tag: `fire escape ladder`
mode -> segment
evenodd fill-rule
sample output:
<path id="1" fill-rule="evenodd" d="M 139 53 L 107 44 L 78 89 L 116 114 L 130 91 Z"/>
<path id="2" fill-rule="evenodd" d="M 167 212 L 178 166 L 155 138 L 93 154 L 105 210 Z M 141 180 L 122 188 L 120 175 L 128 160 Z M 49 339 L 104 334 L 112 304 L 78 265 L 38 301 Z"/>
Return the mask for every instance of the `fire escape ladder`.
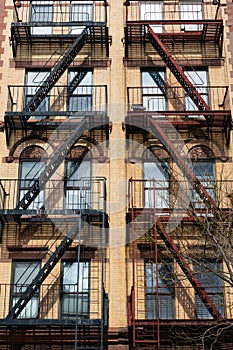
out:
<path id="1" fill-rule="evenodd" d="M 195 191 L 200 197 L 207 208 L 217 215 L 218 215 L 219 209 L 217 204 L 213 198 L 209 195 L 205 187 L 201 183 L 200 181 L 195 175 L 180 153 L 180 151 L 176 149 L 172 141 L 170 141 L 165 132 L 163 128 L 167 129 L 167 123 L 150 118 L 151 126 L 154 134 L 160 141 L 171 155 L 173 160 L 175 161 L 179 168 L 192 186 Z"/>
<path id="2" fill-rule="evenodd" d="M 55 149 L 51 155 L 51 161 L 47 164 L 45 168 L 40 175 L 39 178 L 34 180 L 33 184 L 18 203 L 15 209 L 17 210 L 22 209 L 26 210 L 40 192 L 45 186 L 47 182 L 58 168 L 63 161 L 67 153 L 81 136 L 86 129 L 86 120 L 84 117 L 78 124 L 75 128 L 72 128 L 73 124 L 67 123 L 69 126 L 69 133 L 68 137 L 63 140 L 64 141 L 59 148 Z"/>
<path id="3" fill-rule="evenodd" d="M 27 104 L 23 111 L 27 112 L 36 111 L 36 110 L 47 95 L 68 67 L 72 62 L 83 47 L 87 41 L 88 37 L 88 33 L 86 27 L 64 54 L 55 66 L 48 77 L 44 80 L 35 94 Z M 31 117 L 27 115 L 26 120 L 27 120 Z"/>
<path id="4" fill-rule="evenodd" d="M 161 76 L 159 72 L 153 71 L 152 71 L 148 73 L 150 74 L 150 75 L 154 81 L 158 86 L 161 91 L 166 98 L 166 90 L 165 86 L 166 84 L 164 80 Z"/>
<path id="5" fill-rule="evenodd" d="M 197 90 L 185 74 L 181 67 L 173 57 L 171 53 L 169 52 L 156 33 L 154 33 L 153 29 L 149 26 L 148 30 L 151 43 L 162 59 L 171 71 L 177 80 L 178 80 L 188 96 L 190 97 L 193 102 L 200 111 L 210 111 L 210 107 L 204 100 Z M 209 121 L 209 117 L 207 115 L 206 119 Z"/>
<path id="6" fill-rule="evenodd" d="M 50 273 L 66 251 L 70 246 L 77 235 L 80 228 L 80 218 L 77 218 L 76 224 L 73 226 L 62 241 L 46 263 L 40 270 L 37 275 L 33 280 L 28 286 L 14 306 L 11 309 L 9 313 L 5 319 L 16 319 L 20 314 L 37 291 Z"/>
<path id="7" fill-rule="evenodd" d="M 221 314 L 216 307 L 213 301 L 210 297 L 201 283 L 195 274 L 191 269 L 188 263 L 181 253 L 179 249 L 170 236 L 164 227 L 161 221 L 161 218 L 159 218 L 156 223 L 158 232 L 169 250 L 170 250 L 173 256 L 176 260 L 179 265 L 191 284 L 197 294 L 200 298 L 204 304 L 206 308 L 214 319 L 223 319 Z"/>
<path id="8" fill-rule="evenodd" d="M 77 73 L 72 80 L 69 85 L 69 95 L 73 94 L 73 93 L 78 86 L 84 78 L 86 76 L 87 72 L 88 71 L 82 71 L 82 70 L 78 72 Z"/>

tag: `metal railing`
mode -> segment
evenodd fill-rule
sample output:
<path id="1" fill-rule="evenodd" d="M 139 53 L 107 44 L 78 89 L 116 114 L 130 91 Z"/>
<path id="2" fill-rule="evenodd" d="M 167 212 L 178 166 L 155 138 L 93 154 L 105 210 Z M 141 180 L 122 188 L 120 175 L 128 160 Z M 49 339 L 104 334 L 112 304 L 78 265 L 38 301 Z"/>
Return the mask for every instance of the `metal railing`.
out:
<path id="1" fill-rule="evenodd" d="M 71 33 L 72 29 L 74 30 L 81 26 L 88 24 L 102 25 L 107 23 L 107 6 L 104 7 L 105 1 L 87 1 L 85 2 L 77 0 L 73 2 L 69 0 L 40 1 L 22 0 L 14 0 L 14 15 L 13 20 L 14 24 L 22 26 L 24 22 L 30 25 L 31 30 L 31 34 L 38 35 L 44 33 L 45 35 L 58 34 L 67 34 Z"/>
<path id="2" fill-rule="evenodd" d="M 128 299 L 128 309 L 131 315 L 129 315 L 131 320 L 151 320 L 155 319 L 168 320 L 183 320 L 187 321 L 192 320 L 211 320 L 212 318 L 204 305 L 194 291 L 193 287 L 174 284 L 172 291 L 163 287 L 158 287 L 155 293 L 155 287 L 153 293 L 147 293 L 142 280 L 140 286 L 139 284 L 133 289 L 135 296 L 131 295 Z M 232 304 L 233 287 L 227 286 L 222 286 L 209 286 L 206 289 L 216 306 L 223 315 L 224 318 L 233 319 Z"/>
<path id="3" fill-rule="evenodd" d="M 146 111 L 158 112 L 175 111 L 188 111 L 192 112 L 197 111 L 197 114 L 201 114 L 201 111 L 198 111 L 192 100 L 186 94 L 182 87 L 178 86 L 164 86 L 160 87 L 156 86 L 146 87 L 127 87 L 127 95 L 128 111 L 136 111 L 139 105 Z M 211 110 L 230 110 L 230 104 L 228 86 L 198 86 L 198 85 L 193 88 L 198 91 L 201 96 L 207 103 L 210 106 Z"/>
<path id="4" fill-rule="evenodd" d="M 31 115 L 40 116 L 58 115 L 71 114 L 75 112 L 101 112 L 107 113 L 107 101 L 108 103 L 107 89 L 107 85 L 87 85 L 79 86 L 70 94 L 70 86 L 56 85 L 51 90 L 49 94 L 41 103 L 35 112 L 30 112 Z M 24 115 L 23 111 L 26 105 L 41 86 L 29 85 L 15 85 L 13 86 L 8 86 L 8 98 L 7 113 L 11 112 L 16 113 L 20 112 Z"/>
<path id="5" fill-rule="evenodd" d="M 200 22 L 203 20 L 212 20 L 216 19 L 219 10 L 219 6 L 211 1 L 193 2 L 189 4 L 185 1 L 182 5 L 182 1 L 174 1 L 166 0 L 162 2 L 155 3 L 155 2 L 143 0 L 142 1 L 131 0 L 127 2 L 131 5 L 126 6 L 126 21 L 129 22 L 140 21 L 151 22 L 155 21 L 158 23 L 164 21 L 183 21 L 183 25 L 185 22 L 192 21 Z M 183 27 L 179 25 L 181 31 Z"/>
<path id="6" fill-rule="evenodd" d="M 77 285 L 69 284 L 63 285 L 56 281 L 55 283 L 47 284 L 42 284 L 39 289 L 37 294 L 33 298 L 28 306 L 21 313 L 18 318 L 21 321 L 29 319 L 34 320 L 43 320 L 44 323 L 47 320 L 54 320 L 62 322 L 76 321 L 80 324 L 85 323 L 86 325 L 100 323 L 103 317 L 104 325 L 108 325 L 108 296 L 104 291 L 103 296 L 99 286 L 99 280 L 95 278 L 89 280 L 90 285 L 89 290 L 84 293 L 77 292 Z M 4 321 L 12 305 L 14 298 L 19 298 L 28 286 L 25 284 L 0 284 L 0 303 L 1 307 L 0 316 L 0 320 Z M 65 295 L 63 292 L 64 286 L 71 291 L 70 293 Z M 75 299 L 79 300 L 78 301 L 79 312 L 77 313 Z M 17 288 L 17 297 L 14 292 Z"/>
<path id="7" fill-rule="evenodd" d="M 81 210 L 105 212 L 106 200 L 106 188 L 105 179 L 101 178 L 83 178 L 79 180 L 69 180 L 68 183 L 63 180 L 49 180 L 46 184 L 45 188 L 41 188 L 40 192 L 33 202 L 29 206 L 28 210 L 35 211 L 35 215 L 39 215 L 45 213 L 59 213 L 59 211 L 66 211 L 66 214 Z M 0 179 L 0 210 L 14 210 L 19 200 L 37 180 L 40 185 L 39 179 Z"/>
<path id="8" fill-rule="evenodd" d="M 182 180 L 183 181 L 175 180 L 172 181 L 168 180 L 158 180 L 154 179 L 150 180 L 129 179 L 128 200 L 128 206 L 129 210 L 139 208 L 146 208 L 156 210 L 158 213 L 166 211 L 177 210 L 186 211 L 191 207 L 198 210 L 208 210 L 199 195 L 193 190 L 192 186 L 188 181 Z M 200 182 L 209 194 L 222 209 L 232 208 L 233 202 L 233 181 L 229 180 L 217 180 L 215 181 L 207 178 Z"/>

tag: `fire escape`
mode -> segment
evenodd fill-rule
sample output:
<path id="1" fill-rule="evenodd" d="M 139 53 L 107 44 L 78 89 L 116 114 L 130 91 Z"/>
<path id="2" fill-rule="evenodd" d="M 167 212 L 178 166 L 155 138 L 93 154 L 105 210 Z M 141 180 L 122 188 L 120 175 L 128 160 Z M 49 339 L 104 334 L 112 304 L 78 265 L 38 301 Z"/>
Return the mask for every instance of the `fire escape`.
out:
<path id="1" fill-rule="evenodd" d="M 19 346 L 27 342 L 38 342 L 44 346 L 51 344 L 58 345 L 63 349 L 73 348 L 104 349 L 106 345 L 106 333 L 108 318 L 108 300 L 104 288 L 104 270 L 105 230 L 108 220 L 105 207 L 106 195 L 106 182 L 105 178 L 80 179 L 78 190 L 81 196 L 79 205 L 74 209 L 66 209 L 64 202 L 57 203 L 59 197 L 64 195 L 64 179 L 53 181 L 53 176 L 64 161 L 67 154 L 83 135 L 89 133 L 96 138 L 96 142 L 108 140 L 109 123 L 106 109 L 101 110 L 102 106 L 107 107 L 107 86 L 91 86 L 97 95 L 100 89 L 103 98 L 98 105 L 93 105 L 91 110 L 80 110 L 70 112 L 65 102 L 68 96 L 72 95 L 87 73 L 81 71 L 76 74 L 68 86 L 58 86 L 57 83 L 68 68 L 83 51 L 86 56 L 85 48 L 88 47 L 89 54 L 95 56 L 95 52 L 90 52 L 94 43 L 102 48 L 103 61 L 108 55 L 108 33 L 106 12 L 108 6 L 104 0 L 101 9 L 104 15 L 98 19 L 84 20 L 75 23 L 77 32 L 72 33 L 73 22 L 65 22 L 60 19 L 65 11 L 70 11 L 70 2 L 62 1 L 63 11 L 60 2 L 55 3 L 54 21 L 48 22 L 45 12 L 39 22 L 33 22 L 30 18 L 31 12 L 30 1 L 14 1 L 15 21 L 11 27 L 13 56 L 18 60 L 25 46 L 36 50 L 40 49 L 46 53 L 47 46 L 65 48 L 48 75 L 37 87 L 36 92 L 22 106 L 21 102 L 25 86 L 9 86 L 9 109 L 5 114 L 6 143 L 10 146 L 24 137 L 36 137 L 41 133 L 55 133 L 54 137 L 58 145 L 49 156 L 49 160 L 41 173 L 37 175 L 21 198 L 15 194 L 20 181 L 14 180 L 1 180 L 1 206 L 0 213 L 3 233 L 8 226 L 17 224 L 20 229 L 32 223 L 42 227 L 46 230 L 48 226 L 54 231 L 42 250 L 46 252 L 43 258 L 46 262 L 30 283 L 20 287 L 21 292 L 15 303 L 11 302 L 9 312 L 5 311 L 5 316 L 0 321 L 0 344 L 10 346 L 12 341 Z M 76 316 L 68 320 L 49 316 L 31 320 L 22 316 L 28 305 L 33 302 L 33 298 L 44 288 L 44 283 L 54 269 L 69 250 L 75 250 L 78 265 L 86 255 L 91 254 L 93 261 L 96 254 L 99 264 L 92 272 L 89 301 L 88 315 L 78 316 L 79 303 L 77 290 Z M 59 34 L 40 35 L 34 32 L 37 25 L 44 26 L 47 25 Z M 44 206 L 36 209 L 32 207 L 33 202 L 42 192 L 46 194 L 47 200 Z M 49 95 L 51 104 L 56 104 L 63 107 L 49 110 L 40 108 Z M 85 253 L 84 242 L 88 242 L 89 236 L 95 235 L 95 241 L 89 242 L 94 247 Z M 22 336 L 26 330 L 29 338 L 22 340 Z M 10 291 L 5 288 L 5 296 L 10 298 Z M 59 284 L 55 297 L 59 298 Z M 106 157 L 103 149 L 100 156 Z M 16 329 L 13 337 L 12 326 Z M 40 310 L 45 307 L 41 303 Z M 57 92 L 52 96 L 52 90 Z M 42 41 L 44 47 L 39 46 Z M 50 246 L 54 248 L 49 252 Z M 88 199 L 88 204 L 83 202 Z M 44 340 L 42 334 L 46 335 Z"/>
<path id="2" fill-rule="evenodd" d="M 134 138 L 134 133 L 141 134 L 143 140 L 152 140 L 152 144 L 161 144 L 180 171 L 182 175 L 194 192 L 196 192 L 208 212 L 216 218 L 221 218 L 222 214 L 215 200 L 206 189 L 194 173 L 190 164 L 181 152 L 182 139 L 177 138 L 176 130 L 181 133 L 185 131 L 190 135 L 195 135 L 197 129 L 201 131 L 202 135 L 211 135 L 222 134 L 226 145 L 230 143 L 231 119 L 231 113 L 227 105 L 227 87 L 215 87 L 217 104 L 213 107 L 204 99 L 199 89 L 184 71 L 185 66 L 192 66 L 192 59 L 201 51 L 201 47 L 214 45 L 218 53 L 218 58 L 214 57 L 212 63 L 222 57 L 223 22 L 217 15 L 219 8 L 208 4 L 203 4 L 203 10 L 207 6 L 212 6 L 214 16 L 209 19 L 182 19 L 166 16 L 166 2 L 164 2 L 164 18 L 152 18 L 156 11 L 154 7 L 159 6 L 127 0 L 124 4 L 126 15 L 125 40 L 125 65 L 129 67 L 137 67 L 140 63 L 144 67 L 149 67 L 161 59 L 165 66 L 173 76 L 173 84 L 166 83 L 162 76 L 155 70 L 148 70 L 151 78 L 156 83 L 156 88 L 148 87 L 128 87 L 128 103 L 129 109 L 123 126 L 126 131 L 127 139 Z M 129 184 L 129 206 L 127 218 L 131 233 L 130 239 L 132 252 L 132 292 L 128 299 L 128 318 L 132 349 L 157 349 L 162 344 L 171 344 L 173 339 L 168 339 L 168 329 L 172 326 L 182 333 L 182 326 L 195 327 L 195 321 L 186 319 L 182 325 L 181 318 L 169 320 L 163 317 L 159 308 L 159 303 L 155 301 L 156 313 L 146 319 L 146 300 L 143 304 L 143 284 L 145 287 L 145 268 L 137 267 L 138 250 L 149 249 L 148 241 L 139 238 L 149 230 L 153 247 L 152 258 L 158 266 L 160 245 L 157 240 L 161 240 L 184 274 L 195 292 L 205 306 L 213 320 L 220 320 L 224 318 L 215 303 L 190 266 L 188 260 L 181 254 L 181 249 L 174 240 L 168 224 L 171 220 L 172 208 L 157 213 L 156 202 L 156 179 L 149 181 L 130 179 Z M 195 212 L 186 207 L 186 216 L 181 219 L 182 223 L 189 222 L 196 222 Z M 133 163 L 143 155 L 137 155 L 137 149 L 129 146 L 130 157 Z M 142 192 L 147 190 L 142 186 L 149 186 L 153 205 L 146 206 L 146 194 Z M 147 19 L 137 17 L 144 11 L 138 6 L 148 6 Z M 166 101 L 164 104 L 146 104 L 149 98 Z M 195 47 L 191 55 L 187 53 L 187 57 L 183 56 L 182 50 L 187 52 L 187 47 Z M 190 112 L 185 102 L 189 98 L 195 107 Z M 157 277 L 156 288 L 154 297 L 158 300 L 159 287 Z M 190 26 L 190 23 L 195 29 L 184 30 L 182 26 Z M 145 230 L 140 234 L 140 229 L 144 226 Z M 158 267 L 155 273 L 158 277 Z M 149 10 L 155 11 L 150 15 Z"/>

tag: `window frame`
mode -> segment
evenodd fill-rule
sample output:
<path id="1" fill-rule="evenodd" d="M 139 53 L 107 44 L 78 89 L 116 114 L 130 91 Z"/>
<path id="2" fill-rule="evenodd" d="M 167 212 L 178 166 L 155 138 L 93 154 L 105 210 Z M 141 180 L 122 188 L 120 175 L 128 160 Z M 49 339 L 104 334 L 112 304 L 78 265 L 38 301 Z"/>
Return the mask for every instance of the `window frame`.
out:
<path id="1" fill-rule="evenodd" d="M 145 279 L 145 315 L 146 319 L 158 319 L 156 318 L 165 319 L 174 319 L 175 313 L 175 283 L 174 281 L 168 286 L 162 284 L 159 279 L 158 290 L 157 289 L 157 283 L 156 273 L 157 269 L 156 266 L 156 262 L 148 259 L 144 259 Z M 174 273 L 174 261 L 170 259 L 159 259 L 158 264 L 162 266 L 171 266 L 169 273 Z M 149 273 L 148 267 L 150 268 L 150 272 L 152 279 L 148 281 L 148 271 Z M 151 311 L 149 310 L 148 304 L 152 304 L 153 310 Z M 159 306 L 159 310 L 157 310 L 157 303 L 161 303 Z M 159 299 L 157 301 L 155 296 L 158 295 Z M 164 301 L 165 303 L 168 308 L 164 308 Z M 148 282 L 151 282 L 151 286 L 148 286 Z M 153 298 L 147 298 L 151 296 Z M 150 288 L 151 290 L 147 289 Z"/>
<path id="2" fill-rule="evenodd" d="M 68 83 L 67 102 L 67 107 L 68 111 L 72 113 L 79 112 L 92 111 L 93 109 L 93 70 L 86 70 L 79 69 L 75 70 L 68 70 L 68 75 L 67 79 Z M 73 79 L 75 75 L 76 74 L 81 71 L 87 73 L 75 89 L 70 94 L 69 87 L 69 86 Z M 72 108 L 74 104 L 76 108 Z M 68 118 L 72 118 L 72 114 L 71 116 Z M 74 117 L 75 119 L 75 114 Z"/>
<path id="3" fill-rule="evenodd" d="M 144 190 L 144 208 L 153 208 L 162 210 L 170 208 L 170 167 L 169 160 L 156 161 L 148 160 L 143 160 L 143 167 L 144 187 L 143 192 Z M 147 172 L 146 167 L 151 165 L 155 170 L 157 175 L 162 178 L 157 179 L 154 177 L 150 178 L 147 176 Z M 150 169 L 150 172 L 154 170 Z M 152 202 L 150 199 L 152 196 Z M 161 168 L 162 166 L 162 172 Z M 162 184 L 162 186 L 159 185 Z"/>
<path id="4" fill-rule="evenodd" d="M 61 294 L 60 298 L 61 302 L 60 309 L 61 319 L 67 318 L 70 319 L 78 319 L 80 320 L 85 319 L 89 319 L 90 315 L 90 295 L 91 291 L 90 287 L 91 283 L 91 261 L 89 260 L 73 261 L 75 260 L 63 260 L 61 264 L 61 268 L 62 272 L 61 277 Z M 83 291 L 79 291 L 80 284 L 77 279 L 68 285 L 72 290 L 65 291 L 64 288 L 68 283 L 64 284 L 64 280 L 66 275 L 65 268 L 65 264 L 70 265 L 77 264 L 77 273 L 80 272 L 78 265 L 86 265 L 88 275 L 86 278 L 84 275 L 84 281 L 87 277 L 87 281 L 88 287 Z M 78 306 L 75 301 L 75 297 L 78 297 L 80 295 L 84 297 L 84 302 L 81 298 L 81 313 L 77 315 L 76 312 Z M 64 300 L 65 302 L 64 296 L 68 298 L 68 309 L 70 309 L 70 300 L 73 304 L 74 308 L 72 313 L 68 312 L 69 311 L 64 311 Z M 86 310 L 83 314 L 83 306 L 85 305 L 87 306 Z M 72 298 L 69 299 L 70 295 L 74 297 L 72 302 Z M 71 271 L 72 277 L 76 276 Z M 81 285 L 84 283 L 82 279 Z"/>
<path id="5" fill-rule="evenodd" d="M 203 4 L 201 0 L 198 0 L 199 4 L 197 4 L 197 0 L 179 0 L 180 15 L 180 19 L 181 21 L 188 20 L 200 21 L 205 18 L 204 17 Z M 201 31 L 204 25 L 200 24 L 184 24 L 186 25 L 181 25 L 181 31 Z M 200 6 L 200 10 L 197 9 L 195 13 L 195 11 L 191 11 L 195 6 Z M 182 10 L 182 6 L 186 6 L 186 8 Z M 200 11 L 200 15 L 199 17 L 199 13 Z M 191 18 L 190 20 L 190 16 L 192 16 Z M 191 7 L 191 10 L 190 9 L 189 7 Z"/>
<path id="6" fill-rule="evenodd" d="M 195 274 L 206 291 L 215 304 L 216 298 L 220 297 L 221 302 L 221 308 L 217 307 L 218 310 L 224 318 L 225 310 L 225 301 L 223 281 L 216 273 L 210 270 L 216 270 L 213 266 L 210 267 L 209 265 L 217 265 L 217 270 L 219 270 L 219 267 L 222 267 L 222 261 L 218 259 L 205 259 L 202 263 L 201 259 L 199 265 L 193 265 L 193 270 Z M 201 300 L 199 296 L 195 293 L 196 317 L 199 319 L 214 319 L 206 308 L 204 304 Z M 214 278 L 219 285 L 213 286 L 213 282 Z M 205 283 L 211 279 L 212 281 L 211 286 Z M 205 266 L 201 265 L 201 264 L 205 264 Z M 208 277 L 205 276 L 207 273 Z M 212 278 L 209 276 L 212 275 Z"/>
<path id="7" fill-rule="evenodd" d="M 142 104 L 144 108 L 148 111 L 162 112 L 167 110 L 167 100 L 166 93 L 167 95 L 166 86 L 166 73 L 165 69 L 148 69 L 146 70 L 142 70 L 141 73 L 142 98 Z M 160 87 L 160 86 L 155 80 L 152 75 L 153 74 L 158 74 L 159 76 L 159 80 L 164 81 L 164 85 Z"/>
<path id="8" fill-rule="evenodd" d="M 44 69 L 39 70 L 31 69 L 33 70 L 27 69 L 25 72 L 25 93 L 24 100 L 25 108 L 28 103 L 29 103 L 31 99 L 35 94 L 43 81 L 45 81 L 49 74 L 50 74 L 50 70 L 42 70 Z M 36 109 L 35 112 L 49 112 L 50 108 L 50 96 L 48 93 L 44 98 L 42 102 Z M 41 114 L 43 115 L 38 116 L 34 116 L 29 118 L 36 120 L 39 119 L 39 120 L 47 118 L 47 115 Z"/>
<path id="9" fill-rule="evenodd" d="M 12 284 L 10 298 L 11 301 L 10 304 L 12 308 L 17 302 L 27 287 L 32 281 L 34 279 L 41 268 L 41 261 L 39 260 L 33 260 L 35 261 L 29 260 L 14 260 L 12 263 Z M 21 312 L 17 318 L 18 319 L 37 319 L 39 318 L 40 310 L 40 289 L 39 287 L 29 302 Z M 25 270 L 26 271 L 28 270 L 30 266 L 35 265 L 32 271 L 36 271 L 34 275 L 29 274 L 29 280 L 27 284 L 23 283 L 20 283 L 18 288 L 17 285 L 18 281 L 24 276 L 25 272 L 20 275 L 17 279 L 17 281 L 15 281 L 16 273 L 16 264 L 23 264 L 28 265 Z M 28 315 L 28 311 L 30 314 L 33 309 L 36 309 L 36 314 L 33 316 L 32 314 Z M 17 288 L 24 289 L 19 292 L 18 290 L 15 291 L 15 287 L 16 285 L 16 290 Z M 37 272 L 37 268 L 38 266 L 38 270 Z M 29 311 L 28 309 L 29 306 Z"/>
<path id="10" fill-rule="evenodd" d="M 53 22 L 54 10 L 54 1 L 52 0 L 32 0 L 30 3 L 30 21 L 32 24 L 31 33 L 36 36 L 43 35 L 52 35 L 52 26 L 43 26 L 45 25 L 39 26 L 33 26 L 33 23 L 51 23 Z M 41 16 L 43 20 L 40 21 Z M 33 14 L 33 8 L 35 11 Z M 38 12 L 35 10 L 36 9 L 38 9 Z M 46 9 L 49 9 L 47 12 Z M 32 18 L 35 16 L 35 19 Z M 52 10 L 51 12 L 50 10 L 51 8 Z"/>

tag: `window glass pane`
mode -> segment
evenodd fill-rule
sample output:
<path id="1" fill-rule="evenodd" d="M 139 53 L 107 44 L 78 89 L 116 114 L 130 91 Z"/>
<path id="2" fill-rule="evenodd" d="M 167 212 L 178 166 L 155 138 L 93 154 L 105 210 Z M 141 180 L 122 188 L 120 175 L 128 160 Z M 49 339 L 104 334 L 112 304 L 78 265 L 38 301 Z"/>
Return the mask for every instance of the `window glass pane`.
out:
<path id="1" fill-rule="evenodd" d="M 27 193 L 29 189 L 34 183 L 33 179 L 39 179 L 40 175 L 44 169 L 45 167 L 45 162 L 43 161 L 21 161 L 20 164 L 20 172 L 19 193 L 19 200 L 21 200 L 26 193 Z M 29 206 L 28 209 L 36 209 L 41 208 L 44 204 L 44 190 L 41 190 L 37 197 L 34 200 Z"/>
<path id="2" fill-rule="evenodd" d="M 93 75 L 91 71 L 84 71 L 85 75 L 81 75 L 81 79 L 76 88 L 72 89 L 72 91 L 69 91 L 69 99 L 68 103 L 69 111 L 75 112 L 76 111 L 91 111 L 92 109 L 92 98 L 93 90 L 92 86 L 93 82 Z M 70 71 L 68 75 L 68 84 L 71 84 L 78 72 L 76 71 Z"/>
<path id="3" fill-rule="evenodd" d="M 145 2 L 145 1 L 139 3 L 140 9 L 140 19 L 144 21 L 151 21 L 162 20 L 163 18 L 163 2 L 161 1 L 149 1 Z M 158 33 L 163 31 L 163 26 L 160 24 L 156 25 L 151 25 L 154 31 Z"/>
<path id="4" fill-rule="evenodd" d="M 144 192 L 145 204 L 144 202 L 145 207 L 156 207 L 161 209 L 169 207 L 169 184 L 168 163 L 166 162 L 160 163 L 144 162 L 144 179 L 149 181 L 145 181 L 145 185 Z"/>
<path id="5" fill-rule="evenodd" d="M 49 22 L 53 22 L 53 1 L 49 0 L 36 0 L 31 2 L 31 22 L 37 23 L 43 23 L 43 24 L 42 26 L 36 26 L 32 27 L 32 34 L 34 35 L 38 35 L 51 34 L 52 32 L 52 27 L 50 26 L 45 26 L 44 24 Z"/>
<path id="6" fill-rule="evenodd" d="M 63 317 L 88 317 L 89 309 L 89 272 L 90 266 L 89 262 L 64 262 L 63 265 L 63 273 L 64 271 L 63 280 L 63 285 L 62 308 L 62 313 Z"/>
<path id="7" fill-rule="evenodd" d="M 198 178 L 201 183 L 205 188 L 208 194 L 214 199 L 215 197 L 215 178 L 214 163 L 210 161 L 206 162 L 202 161 L 204 162 L 194 162 L 192 165 L 194 175 Z M 196 208 L 206 208 L 202 200 L 198 194 L 194 191 L 192 191 L 192 196 L 191 201 L 192 199 L 192 204 L 194 204 Z"/>
<path id="8" fill-rule="evenodd" d="M 22 294 L 27 288 L 33 280 L 37 275 L 40 269 L 40 262 L 25 262 L 21 261 L 19 262 L 14 262 L 13 267 L 13 278 L 12 301 L 12 307 L 19 300 Z M 26 306 L 22 311 L 18 317 L 19 318 L 34 318 L 38 317 L 39 297 L 39 290 L 31 299 Z"/>
<path id="9" fill-rule="evenodd" d="M 194 271 L 197 277 L 204 288 L 212 300 L 219 312 L 224 316 L 224 302 L 222 285 L 222 281 L 220 277 L 216 274 L 222 271 L 222 262 L 204 261 L 199 265 L 194 265 Z M 199 297 L 200 296 L 196 295 L 196 312 L 198 318 L 207 319 L 212 319 L 212 317 L 205 305 Z"/>
<path id="10" fill-rule="evenodd" d="M 156 111 L 165 111 L 166 109 L 166 103 L 165 72 L 163 71 L 143 71 L 142 74 L 143 99 L 143 106 L 147 109 L 145 110 Z"/>
<path id="11" fill-rule="evenodd" d="M 185 74 L 201 96 L 204 101 L 208 104 L 209 104 L 208 90 L 208 78 L 207 71 L 205 70 L 196 70 L 192 69 L 194 70 L 185 70 Z M 185 103 L 186 109 L 187 111 L 191 111 L 198 110 L 198 108 L 194 103 L 192 99 L 186 95 L 185 98 Z M 193 117 L 198 117 L 198 114 Z"/>
<path id="12" fill-rule="evenodd" d="M 91 175 L 91 161 L 87 160 L 79 161 L 81 160 L 71 160 L 66 162 L 66 180 L 65 187 L 66 209 L 89 209 L 91 206 L 91 187 L 90 189 L 91 181 L 90 183 Z M 87 177 L 87 181 L 83 180 Z"/>
<path id="13" fill-rule="evenodd" d="M 94 5 L 93 1 L 71 1 L 71 22 L 73 22 L 78 25 L 77 26 L 73 26 L 71 30 L 71 34 L 81 34 L 81 33 L 85 27 L 86 26 L 80 26 L 80 22 L 92 22 L 94 19 Z"/>
<path id="14" fill-rule="evenodd" d="M 202 5 L 201 1 L 196 0 L 194 1 L 186 0 L 184 1 L 180 1 L 180 16 L 181 20 L 199 20 L 203 19 L 203 16 Z M 202 26 L 203 25 L 195 23 L 197 24 L 186 24 L 181 26 L 181 29 L 187 31 L 195 31 L 202 30 Z"/>
<path id="15" fill-rule="evenodd" d="M 174 289 L 173 270 L 173 266 L 172 262 L 168 261 L 166 262 L 159 262 L 157 268 L 155 263 L 151 262 L 145 262 L 145 277 L 146 309 L 146 316 L 148 319 L 157 318 L 170 319 L 174 317 Z M 157 274 L 157 269 L 158 271 L 158 277 Z M 156 298 L 158 294 L 158 299 Z"/>
<path id="16" fill-rule="evenodd" d="M 46 79 L 49 75 L 50 71 L 27 71 L 26 77 L 26 81 L 25 102 L 25 106 L 28 104 L 31 99 L 35 94 L 41 85 Z M 38 112 L 44 112 L 49 111 L 49 96 L 46 96 L 41 102 L 39 106 L 37 107 L 35 111 Z M 34 116 L 33 119 L 39 119 L 46 118 L 46 115 L 41 114 L 43 115 L 38 116 Z"/>

